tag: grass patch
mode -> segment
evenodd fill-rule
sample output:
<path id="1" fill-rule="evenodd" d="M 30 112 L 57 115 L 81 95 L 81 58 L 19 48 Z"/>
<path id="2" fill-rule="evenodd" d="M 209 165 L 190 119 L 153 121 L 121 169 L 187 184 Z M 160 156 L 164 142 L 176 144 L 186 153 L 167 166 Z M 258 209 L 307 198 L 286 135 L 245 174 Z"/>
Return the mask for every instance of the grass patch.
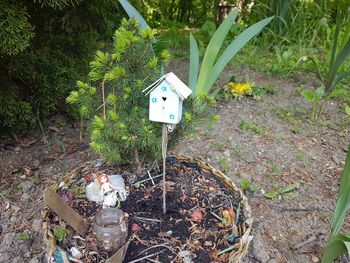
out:
<path id="1" fill-rule="evenodd" d="M 258 135 L 262 135 L 266 133 L 266 129 L 262 126 L 248 119 L 242 119 L 239 126 L 241 130 L 247 131 Z"/>

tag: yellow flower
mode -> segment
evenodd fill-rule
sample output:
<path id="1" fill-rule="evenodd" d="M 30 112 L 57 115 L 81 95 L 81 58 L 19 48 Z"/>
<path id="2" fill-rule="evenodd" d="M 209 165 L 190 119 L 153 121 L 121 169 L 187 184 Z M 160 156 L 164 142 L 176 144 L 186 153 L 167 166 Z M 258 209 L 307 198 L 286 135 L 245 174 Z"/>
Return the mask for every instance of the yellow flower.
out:
<path id="1" fill-rule="evenodd" d="M 250 84 L 248 83 L 237 83 L 229 82 L 224 88 L 226 92 L 230 93 L 230 94 L 236 98 L 240 98 L 246 95 L 251 95 L 252 91 L 252 88 Z"/>

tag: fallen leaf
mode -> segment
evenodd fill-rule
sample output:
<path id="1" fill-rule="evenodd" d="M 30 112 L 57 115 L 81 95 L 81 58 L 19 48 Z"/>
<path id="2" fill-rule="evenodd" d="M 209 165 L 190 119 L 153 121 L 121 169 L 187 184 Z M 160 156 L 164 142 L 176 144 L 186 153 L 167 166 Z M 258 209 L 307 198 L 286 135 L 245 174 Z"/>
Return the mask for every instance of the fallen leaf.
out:
<path id="1" fill-rule="evenodd" d="M 202 212 L 199 210 L 195 210 L 192 212 L 191 219 L 192 221 L 201 222 L 203 218 Z"/>

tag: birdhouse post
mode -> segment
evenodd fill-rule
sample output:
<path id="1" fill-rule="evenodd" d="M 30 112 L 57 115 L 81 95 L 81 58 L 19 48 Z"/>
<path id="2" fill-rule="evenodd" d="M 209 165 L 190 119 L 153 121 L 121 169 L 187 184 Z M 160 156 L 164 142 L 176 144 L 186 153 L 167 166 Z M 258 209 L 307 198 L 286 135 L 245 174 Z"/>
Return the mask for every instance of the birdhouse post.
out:
<path id="1" fill-rule="evenodd" d="M 181 118 L 182 118 L 183 102 L 193 91 L 177 77 L 174 73 L 170 72 L 160 78 L 144 90 L 149 97 L 149 119 L 152 121 L 163 123 L 162 128 L 162 147 L 163 169 L 163 213 L 166 214 L 166 177 L 165 179 L 166 169 L 165 165 L 168 137 L 168 130 L 172 131 L 171 125 L 175 125 L 180 122 Z"/>

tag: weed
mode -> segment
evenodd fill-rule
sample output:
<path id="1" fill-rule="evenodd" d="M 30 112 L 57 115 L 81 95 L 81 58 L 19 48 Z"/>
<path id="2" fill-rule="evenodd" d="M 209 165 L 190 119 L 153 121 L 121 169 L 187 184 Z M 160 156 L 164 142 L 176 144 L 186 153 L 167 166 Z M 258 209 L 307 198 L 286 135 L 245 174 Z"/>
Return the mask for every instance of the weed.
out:
<path id="1" fill-rule="evenodd" d="M 241 146 L 236 146 L 235 147 L 234 146 L 232 150 L 233 154 L 237 157 L 242 157 L 245 153 L 245 149 Z"/>
<path id="2" fill-rule="evenodd" d="M 245 194 L 252 193 L 253 193 L 258 189 L 258 185 L 256 184 L 254 184 L 250 182 L 246 179 L 245 180 L 244 178 L 240 180 L 240 182 L 242 189 Z"/>
<path id="3" fill-rule="evenodd" d="M 24 186 L 24 184 L 22 183 L 20 183 L 16 185 L 16 189 L 18 190 L 22 190 Z"/>
<path id="4" fill-rule="evenodd" d="M 269 163 L 270 169 L 271 169 L 273 174 L 278 175 L 280 174 L 282 169 L 281 168 L 281 167 L 272 160 L 268 160 L 268 165 Z"/>
<path id="5" fill-rule="evenodd" d="M 83 187 L 81 187 L 75 184 L 72 184 L 70 189 L 74 196 L 79 197 L 84 197 L 85 195 L 85 188 Z"/>
<path id="6" fill-rule="evenodd" d="M 68 234 L 68 229 L 67 231 L 66 227 L 62 226 L 57 226 L 53 228 L 53 234 L 55 237 L 59 242 L 63 242 L 67 236 Z"/>
<path id="7" fill-rule="evenodd" d="M 252 98 L 256 100 L 260 100 L 263 96 L 267 94 L 272 95 L 276 94 L 278 90 L 278 88 L 276 85 L 272 84 L 266 84 L 268 85 L 255 86 L 254 84 L 253 89 L 253 90 L 251 94 Z"/>
<path id="8" fill-rule="evenodd" d="M 210 149 L 216 151 L 224 152 L 227 148 L 228 143 L 228 139 L 221 138 L 217 143 L 212 143 L 214 144 L 210 145 Z"/>
<path id="9" fill-rule="evenodd" d="M 291 198 L 295 198 L 299 196 L 298 192 L 297 192 L 294 190 L 298 187 L 297 186 L 296 184 L 290 184 L 280 190 L 278 190 L 280 188 L 275 185 L 274 189 L 278 189 L 276 190 L 278 191 L 267 192 L 264 196 L 269 199 L 273 199 L 277 198 L 280 199 Z"/>
<path id="10" fill-rule="evenodd" d="M 25 231 L 21 233 L 17 233 L 16 236 L 18 239 L 27 240 L 29 240 L 31 238 L 31 234 L 30 231 L 26 230 Z"/>
<path id="11" fill-rule="evenodd" d="M 9 190 L 0 190 L 0 197 L 4 198 L 8 196 L 9 192 Z"/>
<path id="12" fill-rule="evenodd" d="M 230 169 L 229 160 L 225 157 L 220 157 L 219 161 L 221 166 L 221 167 L 226 174 Z"/>
<path id="13" fill-rule="evenodd" d="M 305 168 L 306 167 L 309 165 L 309 160 L 306 155 L 301 149 L 297 149 L 295 152 L 295 156 L 297 159 L 297 160 L 302 162 Z"/>
<path id="14" fill-rule="evenodd" d="M 291 133 L 298 134 L 301 132 L 301 128 L 298 126 L 293 126 L 291 131 L 293 132 Z"/>
<path id="15" fill-rule="evenodd" d="M 255 123 L 248 119 L 242 119 L 240 123 L 240 129 L 254 133 L 258 135 L 262 135 L 265 134 L 266 131 L 265 128 L 256 123 Z"/>

